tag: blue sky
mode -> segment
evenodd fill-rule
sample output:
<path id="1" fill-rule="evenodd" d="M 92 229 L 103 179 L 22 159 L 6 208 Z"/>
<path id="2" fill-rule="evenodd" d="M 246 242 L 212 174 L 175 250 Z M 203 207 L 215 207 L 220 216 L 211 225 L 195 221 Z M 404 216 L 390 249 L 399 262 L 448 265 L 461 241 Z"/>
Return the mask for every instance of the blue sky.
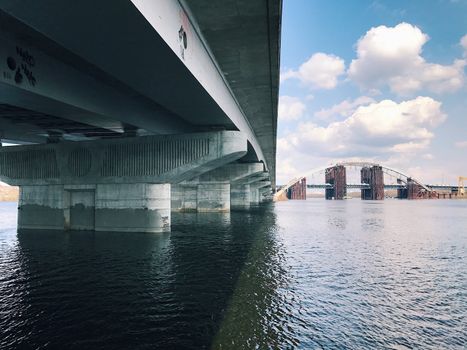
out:
<path id="1" fill-rule="evenodd" d="M 314 169 L 342 160 L 370 160 L 402 170 L 426 182 L 435 183 L 447 182 L 455 184 L 458 175 L 467 176 L 467 92 L 466 81 L 467 53 L 467 0 L 396 1 L 368 0 L 341 1 L 335 0 L 284 0 L 282 29 L 280 101 L 278 131 L 278 183 L 284 183 L 292 177 L 309 173 Z"/>

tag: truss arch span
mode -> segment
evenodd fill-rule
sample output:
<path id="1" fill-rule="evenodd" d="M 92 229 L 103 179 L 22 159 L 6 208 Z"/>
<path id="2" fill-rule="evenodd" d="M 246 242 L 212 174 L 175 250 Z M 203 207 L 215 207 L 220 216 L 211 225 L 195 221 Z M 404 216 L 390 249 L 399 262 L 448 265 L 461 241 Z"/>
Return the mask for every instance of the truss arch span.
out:
<path id="1" fill-rule="evenodd" d="M 395 177 L 406 183 L 409 178 L 416 184 L 428 191 L 432 190 L 426 186 L 423 182 L 396 169 L 376 163 L 372 162 L 364 161 L 346 161 L 344 162 L 339 162 L 332 165 L 315 169 L 309 172 L 305 177 L 307 177 L 317 173 L 321 173 L 326 171 L 326 169 L 331 168 L 335 166 L 354 167 L 358 167 L 362 168 L 367 167 L 380 166 L 383 170 L 384 173 L 390 176 Z"/>

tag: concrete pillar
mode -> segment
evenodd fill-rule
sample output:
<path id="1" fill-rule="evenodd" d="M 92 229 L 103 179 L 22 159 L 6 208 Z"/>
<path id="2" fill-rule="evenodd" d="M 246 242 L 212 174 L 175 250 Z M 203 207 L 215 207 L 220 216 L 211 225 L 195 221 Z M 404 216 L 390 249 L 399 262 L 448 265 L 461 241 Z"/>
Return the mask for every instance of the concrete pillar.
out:
<path id="1" fill-rule="evenodd" d="M 68 224 L 65 219 L 65 215 L 64 211 L 68 206 L 67 199 L 62 185 L 44 185 L 42 186 L 21 186 L 18 207 L 18 229 L 56 229 L 63 230 Z"/>
<path id="2" fill-rule="evenodd" d="M 85 230 L 131 232 L 162 232 L 170 229 L 170 184 L 99 184 L 97 185 L 54 185 L 20 186 L 20 193 L 18 223 L 18 229 L 51 230 Z"/>
<path id="3" fill-rule="evenodd" d="M 271 187 L 264 187 L 259 189 L 259 194 L 260 202 L 263 203 L 272 201 L 272 196 Z"/>
<path id="4" fill-rule="evenodd" d="M 260 196 L 259 189 L 255 188 L 250 188 L 250 205 L 258 205 L 260 202 Z"/>
<path id="5" fill-rule="evenodd" d="M 186 212 L 197 212 L 197 200 L 198 184 L 175 184 L 171 186 L 171 210 L 175 211 Z"/>
<path id="6" fill-rule="evenodd" d="M 170 184 L 98 184 L 96 192 L 95 231 L 140 232 L 161 232 L 170 230 Z"/>
<path id="7" fill-rule="evenodd" d="M 230 183 L 200 183 L 197 187 L 197 212 L 226 212 L 230 211 Z"/>
<path id="8" fill-rule="evenodd" d="M 230 193 L 231 205 L 231 210 L 246 210 L 250 208 L 251 194 L 250 185 L 231 185 Z"/>

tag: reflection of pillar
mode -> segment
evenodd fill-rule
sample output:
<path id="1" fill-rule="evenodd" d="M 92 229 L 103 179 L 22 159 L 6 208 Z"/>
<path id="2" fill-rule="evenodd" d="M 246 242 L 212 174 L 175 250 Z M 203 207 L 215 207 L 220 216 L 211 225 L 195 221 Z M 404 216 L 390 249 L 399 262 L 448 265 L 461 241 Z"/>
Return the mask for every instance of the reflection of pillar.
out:
<path id="1" fill-rule="evenodd" d="M 368 200 L 384 200 L 384 178 L 383 171 L 381 166 L 375 166 L 371 167 L 363 167 L 361 170 L 361 184 L 368 184 L 370 188 L 363 188 L 361 191 L 361 199 Z"/>
<path id="2" fill-rule="evenodd" d="M 325 174 L 325 183 L 330 185 L 333 187 L 325 189 L 325 195 L 326 199 L 333 199 L 342 200 L 347 195 L 346 182 L 346 168 L 341 165 L 337 165 L 326 169 Z"/>

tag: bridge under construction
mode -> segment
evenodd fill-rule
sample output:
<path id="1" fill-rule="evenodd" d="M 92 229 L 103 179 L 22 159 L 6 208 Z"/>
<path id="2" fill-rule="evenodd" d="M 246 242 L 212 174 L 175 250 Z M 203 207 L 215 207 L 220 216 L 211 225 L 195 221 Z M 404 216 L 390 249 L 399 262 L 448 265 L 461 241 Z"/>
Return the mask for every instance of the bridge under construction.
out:
<path id="1" fill-rule="evenodd" d="M 361 200 L 383 200 L 385 197 L 385 190 L 396 190 L 396 197 L 400 199 L 417 199 L 462 198 L 466 197 L 463 183 L 467 177 L 459 177 L 459 184 L 456 186 L 438 185 L 425 185 L 420 181 L 397 170 L 374 163 L 364 162 L 343 162 L 326 168 L 315 171 L 312 173 L 320 173 L 324 172 L 324 184 L 307 184 L 306 177 L 300 177 L 292 180 L 284 186 L 279 187 L 275 197 L 276 200 L 298 199 L 302 200 L 306 199 L 306 189 L 324 189 L 326 200 L 340 200 L 348 198 L 347 189 L 361 189 Z M 360 183 L 354 184 L 347 182 L 347 167 L 353 167 L 360 168 Z M 384 174 L 396 178 L 396 184 L 384 184 Z"/>

